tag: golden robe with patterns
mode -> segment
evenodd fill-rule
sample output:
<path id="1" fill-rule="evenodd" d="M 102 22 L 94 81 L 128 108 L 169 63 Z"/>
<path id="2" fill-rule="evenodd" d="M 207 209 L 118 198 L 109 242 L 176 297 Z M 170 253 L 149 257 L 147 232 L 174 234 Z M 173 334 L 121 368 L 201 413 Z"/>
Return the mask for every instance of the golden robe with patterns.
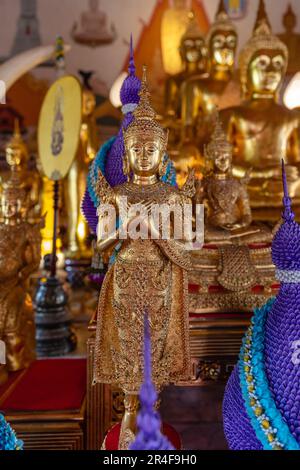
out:
<path id="1" fill-rule="evenodd" d="M 94 373 L 94 382 L 110 383 L 118 385 L 127 393 L 138 393 L 143 377 L 143 353 L 144 313 L 148 313 L 151 328 L 152 350 L 152 374 L 155 385 L 159 388 L 167 384 L 188 379 L 190 366 L 188 336 L 188 297 L 187 271 L 191 265 L 188 251 L 176 240 L 127 239 L 123 241 L 115 262 L 110 268 L 106 276 L 100 292 L 96 335 Z M 158 183 L 149 187 L 141 187 L 131 183 L 126 183 L 114 189 L 114 202 L 118 207 L 118 196 L 127 196 L 129 204 L 150 200 L 154 203 L 181 204 L 191 202 L 182 192 L 164 183 Z"/>

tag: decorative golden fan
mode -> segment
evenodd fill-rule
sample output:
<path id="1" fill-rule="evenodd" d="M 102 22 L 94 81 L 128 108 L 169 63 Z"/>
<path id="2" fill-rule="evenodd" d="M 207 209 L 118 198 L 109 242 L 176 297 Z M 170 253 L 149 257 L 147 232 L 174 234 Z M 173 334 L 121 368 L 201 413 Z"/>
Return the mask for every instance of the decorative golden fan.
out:
<path id="1" fill-rule="evenodd" d="M 74 76 L 63 76 L 54 82 L 48 91 L 44 100 L 39 118 L 38 131 L 38 144 L 39 154 L 43 171 L 48 178 L 52 180 L 57 181 L 65 177 L 69 170 L 76 154 L 79 141 L 82 111 L 82 92 L 80 83 Z"/>

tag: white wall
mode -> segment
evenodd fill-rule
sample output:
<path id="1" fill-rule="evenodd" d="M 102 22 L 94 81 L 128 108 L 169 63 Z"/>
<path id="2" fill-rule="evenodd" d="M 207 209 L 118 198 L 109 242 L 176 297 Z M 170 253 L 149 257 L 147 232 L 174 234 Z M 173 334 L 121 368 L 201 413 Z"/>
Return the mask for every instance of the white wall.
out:
<path id="1" fill-rule="evenodd" d="M 56 34 L 62 34 L 67 42 L 72 43 L 72 50 L 68 55 L 68 70 L 75 73 L 78 68 L 97 70 L 99 76 L 110 86 L 119 73 L 127 54 L 127 48 L 123 41 L 128 39 L 131 32 L 137 39 L 142 28 L 142 21 L 148 23 L 157 0 L 101 0 L 101 8 L 107 13 L 109 20 L 114 22 L 118 33 L 118 38 L 113 44 L 93 49 L 74 44 L 69 35 L 74 22 L 79 20 L 80 13 L 87 8 L 87 0 L 38 0 L 38 16 L 40 24 L 40 31 L 43 44 L 53 43 Z M 0 33 L 0 56 L 6 56 L 11 49 L 16 29 L 16 23 L 19 12 L 19 0 L 0 0 L 0 16 L 1 20 Z M 300 32 L 300 0 L 266 0 L 266 7 L 275 32 L 282 32 L 282 15 L 290 1 L 299 19 L 297 28 Z M 236 21 L 240 36 L 239 45 L 243 45 L 251 33 L 257 10 L 258 0 L 248 0 L 248 12 L 246 18 Z M 210 19 L 213 19 L 219 0 L 202 0 Z"/>

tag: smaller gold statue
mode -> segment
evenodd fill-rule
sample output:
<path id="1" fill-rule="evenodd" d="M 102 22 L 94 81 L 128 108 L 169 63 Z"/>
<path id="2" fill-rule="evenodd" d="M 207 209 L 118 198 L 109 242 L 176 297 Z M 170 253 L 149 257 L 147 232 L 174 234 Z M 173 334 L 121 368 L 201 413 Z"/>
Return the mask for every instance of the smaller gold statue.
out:
<path id="1" fill-rule="evenodd" d="M 227 140 L 218 116 L 216 123 L 210 142 L 205 149 L 205 155 L 209 163 L 212 163 L 212 172 L 205 176 L 202 183 L 203 195 L 204 200 L 206 200 L 208 212 L 206 226 L 207 235 L 215 230 L 223 240 L 230 237 L 238 231 L 239 236 L 249 227 L 252 221 L 251 210 L 245 182 L 232 176 L 232 157 L 233 147 Z"/>
<path id="2" fill-rule="evenodd" d="M 265 241 L 269 232 L 252 223 L 252 217 L 249 197 L 247 190 L 247 175 L 242 179 L 238 179 L 232 175 L 232 168 L 233 146 L 228 142 L 220 120 L 217 114 L 215 128 L 211 138 L 211 142 L 205 147 L 205 154 L 207 163 L 207 167 L 212 166 L 211 171 L 206 174 L 202 180 L 198 182 L 198 187 L 196 199 L 198 203 L 203 201 L 206 206 L 207 212 L 205 228 L 205 241 L 210 242 L 215 241 L 235 243 Z"/>
<path id="3" fill-rule="evenodd" d="M 233 148 L 227 139 L 218 117 L 211 141 L 205 150 L 207 162 L 207 168 L 210 164 L 211 169 L 197 185 L 196 203 L 204 203 L 206 208 L 205 227 L 205 244 L 202 250 L 193 252 L 194 269 L 191 273 L 189 279 L 191 284 L 199 286 L 199 291 L 190 296 L 190 311 L 195 313 L 230 312 L 251 311 L 254 305 L 262 305 L 270 293 L 270 287 L 274 282 L 274 269 L 271 258 L 271 246 L 272 234 L 271 229 L 262 224 L 252 222 L 252 217 L 249 198 L 247 191 L 247 178 L 239 179 L 232 175 L 232 160 Z M 255 287 L 259 287 L 256 293 L 251 290 Z"/>
<path id="4" fill-rule="evenodd" d="M 19 122 L 16 118 L 13 136 L 6 146 L 6 159 L 8 164 L 18 173 L 20 180 L 24 186 L 24 190 L 28 193 L 28 220 L 33 222 L 40 219 L 41 215 L 41 193 L 42 181 L 38 171 L 33 169 L 29 170 L 28 167 L 28 163 L 29 157 L 27 148 L 21 136 L 19 125 Z"/>
<path id="5" fill-rule="evenodd" d="M 229 108 L 221 112 L 221 118 L 226 127 L 228 137 L 234 148 L 234 175 L 242 177 L 248 170 L 250 178 L 248 189 L 252 208 L 262 209 L 267 208 L 269 210 L 261 211 L 260 220 L 278 220 L 278 213 L 271 211 L 276 207 L 280 208 L 282 199 L 281 169 L 280 162 L 283 157 L 287 164 L 287 173 L 290 184 L 292 196 L 299 202 L 299 197 L 298 193 L 300 184 L 299 171 L 299 155 L 298 120 L 296 114 L 278 103 L 278 97 L 285 75 L 288 58 L 288 52 L 286 46 L 271 31 L 267 17 L 259 15 L 252 36 L 240 53 L 240 75 L 243 98 L 243 103 L 239 106 Z"/>
<path id="6" fill-rule="evenodd" d="M 210 139 L 211 129 L 215 116 L 217 108 L 222 109 L 230 105 L 237 104 L 240 102 L 240 95 L 238 82 L 234 78 L 234 70 L 235 56 L 237 44 L 237 32 L 234 25 L 228 16 L 223 0 L 221 1 L 216 16 L 215 21 L 211 26 L 207 38 L 207 42 L 209 58 L 209 78 L 205 78 L 200 75 L 195 75 L 187 79 L 182 86 L 181 92 L 182 112 L 182 124 L 184 129 L 183 142 L 186 145 L 190 143 L 195 144 L 203 153 L 203 147 Z"/>
<path id="7" fill-rule="evenodd" d="M 298 51 L 300 47 L 300 34 L 295 32 L 295 30 L 297 23 L 297 18 L 294 12 L 291 4 L 289 4 L 285 13 L 283 17 L 283 24 L 285 29 L 285 33 L 278 34 L 278 36 L 282 42 L 286 44 L 289 54 L 289 59 L 287 69 L 287 75 L 293 75 L 300 71 L 300 60 Z"/>
<path id="8" fill-rule="evenodd" d="M 30 194 L 21 176 L 15 161 L 10 159 L 8 154 L 8 162 L 11 166 L 11 175 L 7 182 L 3 183 L 1 198 L 0 247 L 0 339 L 6 344 L 6 354 L 7 370 L 14 371 L 27 367 L 35 357 L 34 344 L 34 327 L 32 302 L 28 290 L 28 280 L 30 275 L 38 269 L 40 260 L 41 237 L 40 230 L 43 223 L 43 218 L 33 224 L 29 223 L 27 218 L 30 207 Z"/>

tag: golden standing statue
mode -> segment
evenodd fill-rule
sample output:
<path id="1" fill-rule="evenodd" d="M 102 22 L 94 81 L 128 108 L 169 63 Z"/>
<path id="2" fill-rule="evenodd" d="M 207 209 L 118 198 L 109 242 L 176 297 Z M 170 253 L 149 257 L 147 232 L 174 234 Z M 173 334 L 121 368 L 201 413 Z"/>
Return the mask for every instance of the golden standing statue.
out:
<path id="1" fill-rule="evenodd" d="M 290 185 L 292 197 L 296 198 L 296 202 L 300 202 L 299 193 L 299 174 L 298 167 L 300 158 L 299 154 L 298 133 L 298 120 L 296 114 L 278 103 L 278 96 L 285 75 L 288 59 L 288 52 L 286 47 L 271 31 L 267 17 L 263 17 L 258 20 L 252 37 L 241 51 L 240 60 L 240 70 L 242 91 L 244 100 L 240 106 L 226 109 L 221 112 L 221 119 L 225 123 L 229 140 L 234 145 L 234 173 L 238 176 L 242 176 L 249 171 L 250 180 L 248 187 L 252 208 L 268 208 L 281 207 L 282 191 L 280 162 L 283 157 L 287 164 L 287 173 Z M 269 210 L 262 213 L 261 217 L 265 219 L 272 218 L 277 219 L 278 215 Z"/>
<path id="2" fill-rule="evenodd" d="M 97 134 L 97 127 L 94 114 L 96 103 L 95 97 L 93 91 L 86 87 L 83 89 L 82 114 L 82 122 L 80 132 L 80 141 L 78 151 L 67 176 L 65 188 L 65 198 L 68 211 L 68 232 L 67 257 L 79 259 L 91 257 L 91 251 L 87 244 L 87 238 L 89 234 L 88 226 L 80 210 L 82 199 L 85 191 L 88 168 L 89 164 L 95 157 L 99 144 Z"/>
<path id="3" fill-rule="evenodd" d="M 19 125 L 19 122 L 16 118 L 13 136 L 6 146 L 6 159 L 9 165 L 17 172 L 26 192 L 29 194 L 28 207 L 28 215 L 27 213 L 28 220 L 34 222 L 40 219 L 41 215 L 41 198 L 42 180 L 40 175 L 37 170 L 28 170 L 28 163 L 29 157 L 27 148 L 21 136 Z"/>
<path id="4" fill-rule="evenodd" d="M 234 25 L 228 16 L 223 1 L 221 0 L 215 21 L 210 28 L 208 33 L 207 42 L 209 58 L 209 78 L 204 78 L 200 75 L 189 78 L 183 83 L 181 91 L 182 95 L 181 99 L 182 105 L 182 124 L 184 129 L 183 142 L 183 153 L 186 146 L 186 153 L 188 153 L 190 144 L 194 144 L 202 153 L 204 145 L 210 140 L 211 129 L 217 108 L 221 109 L 231 104 L 236 104 L 240 102 L 239 84 L 234 77 L 234 70 L 235 56 L 237 44 L 237 32 Z"/>
<path id="5" fill-rule="evenodd" d="M 34 327 L 32 302 L 28 290 L 28 280 L 30 275 L 38 269 L 40 260 L 41 237 L 40 230 L 43 223 L 43 218 L 33 224 L 28 222 L 28 213 L 31 207 L 31 194 L 12 160 L 8 156 L 8 162 L 11 166 L 11 176 L 3 185 L 1 200 L 0 245 L 0 339 L 5 342 L 7 367 L 8 371 L 15 371 L 27 367 L 35 357 L 34 346 Z"/>
<path id="6" fill-rule="evenodd" d="M 122 242 L 121 248 L 116 255 L 116 260 L 107 273 L 100 293 L 95 350 L 94 375 L 94 382 L 113 383 L 121 387 L 125 393 L 125 411 L 121 431 L 121 441 L 133 439 L 136 428 L 135 420 L 138 403 L 139 388 L 142 382 L 143 366 L 142 356 L 144 313 L 148 311 L 152 340 L 153 379 L 158 388 L 170 383 L 185 379 L 189 376 L 187 276 L 186 270 L 190 268 L 190 259 L 183 243 L 178 240 L 170 239 L 131 238 L 128 232 L 128 238 Z M 126 153 L 124 157 L 124 171 L 128 176 L 128 182 L 112 189 L 100 173 L 99 178 L 99 196 L 103 202 L 112 204 L 119 214 L 123 204 L 122 199 L 126 196 L 128 207 L 141 202 L 149 210 L 155 203 L 169 205 L 191 203 L 189 196 L 193 195 L 193 184 L 189 183 L 182 191 L 161 182 L 158 178 L 166 171 L 164 157 L 167 144 L 167 133 L 155 120 L 155 112 L 149 103 L 149 96 L 144 69 L 139 105 L 134 112 L 134 120 L 124 133 Z M 120 243 L 119 233 L 126 228 L 129 220 L 121 220 L 121 227 L 109 236 L 103 231 L 102 222 L 98 226 L 98 249 L 101 253 Z M 141 223 L 148 233 L 153 227 L 147 216 Z M 130 224 L 136 221 L 130 220 Z"/>

